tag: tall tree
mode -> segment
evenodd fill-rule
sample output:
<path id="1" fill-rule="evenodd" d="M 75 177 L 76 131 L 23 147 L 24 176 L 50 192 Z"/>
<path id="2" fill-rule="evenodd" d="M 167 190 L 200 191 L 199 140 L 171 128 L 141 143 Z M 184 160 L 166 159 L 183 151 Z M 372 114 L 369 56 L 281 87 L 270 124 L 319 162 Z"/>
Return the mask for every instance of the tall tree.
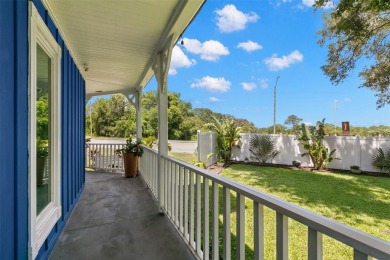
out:
<path id="1" fill-rule="evenodd" d="M 369 64 L 361 69 L 359 75 L 363 81 L 361 87 L 365 87 L 374 91 L 377 98 L 377 107 L 379 108 L 390 103 L 390 39 L 389 35 L 390 31 L 390 1 L 386 0 L 339 0 L 338 5 L 329 13 L 324 16 L 325 21 L 323 29 L 319 31 L 320 39 L 318 43 L 322 46 L 328 44 L 328 51 L 327 64 L 321 67 L 323 71 L 330 79 L 336 85 L 342 82 L 355 69 L 357 61 L 365 59 Z M 319 8 L 332 2 L 331 0 L 316 0 L 315 6 Z"/>
<path id="2" fill-rule="evenodd" d="M 299 130 L 300 123 L 302 122 L 302 119 L 295 115 L 289 115 L 285 121 L 284 124 L 287 125 L 291 125 L 291 131 L 292 129 L 294 133 L 295 132 Z"/>

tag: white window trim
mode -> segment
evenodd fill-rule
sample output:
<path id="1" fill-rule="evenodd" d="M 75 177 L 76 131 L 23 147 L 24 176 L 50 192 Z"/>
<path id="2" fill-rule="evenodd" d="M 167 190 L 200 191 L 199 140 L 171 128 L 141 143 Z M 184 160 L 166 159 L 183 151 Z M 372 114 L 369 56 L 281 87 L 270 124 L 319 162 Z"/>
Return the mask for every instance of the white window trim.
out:
<path id="1" fill-rule="evenodd" d="M 55 225 L 61 216 L 61 132 L 61 86 L 60 81 L 61 49 L 45 24 L 32 2 L 29 2 L 29 12 L 30 16 L 29 23 L 29 124 L 29 225 L 30 238 L 29 243 L 30 259 L 34 259 L 37 255 L 39 250 Z M 36 204 L 37 196 L 36 181 L 36 92 L 37 94 L 36 63 L 37 59 L 36 55 L 37 43 L 42 48 L 51 59 L 51 118 L 50 122 L 51 136 L 51 144 L 50 155 L 51 161 L 50 165 L 51 179 L 51 201 L 37 217 Z"/>

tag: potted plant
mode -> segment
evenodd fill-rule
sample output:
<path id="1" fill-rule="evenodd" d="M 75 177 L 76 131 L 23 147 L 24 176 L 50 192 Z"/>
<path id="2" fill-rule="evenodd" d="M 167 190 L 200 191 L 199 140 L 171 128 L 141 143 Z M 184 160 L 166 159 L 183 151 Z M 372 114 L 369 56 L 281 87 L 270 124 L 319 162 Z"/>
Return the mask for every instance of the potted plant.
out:
<path id="1" fill-rule="evenodd" d="M 351 167 L 350 165 L 351 172 L 354 173 L 361 173 L 360 167 L 356 165 L 352 165 Z"/>
<path id="2" fill-rule="evenodd" d="M 44 185 L 43 184 L 43 179 L 45 171 L 46 157 L 47 159 L 48 154 L 48 150 L 47 143 L 46 143 L 43 141 L 38 141 L 37 144 L 37 151 L 36 174 L 36 181 L 38 186 Z"/>
<path id="3" fill-rule="evenodd" d="M 138 157 L 141 157 L 143 153 L 143 149 L 141 145 L 141 139 L 133 140 L 130 138 L 126 140 L 126 144 L 123 148 L 115 150 L 117 154 L 119 154 L 123 155 L 124 164 L 125 172 L 125 177 L 136 177 L 136 176 L 138 172 Z"/>

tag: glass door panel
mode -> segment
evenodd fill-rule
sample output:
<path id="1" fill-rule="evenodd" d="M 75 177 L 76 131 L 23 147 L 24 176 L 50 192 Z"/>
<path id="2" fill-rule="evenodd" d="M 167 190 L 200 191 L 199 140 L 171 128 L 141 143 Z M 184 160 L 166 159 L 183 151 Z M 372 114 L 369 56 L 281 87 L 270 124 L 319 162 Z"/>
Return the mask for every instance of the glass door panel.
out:
<path id="1" fill-rule="evenodd" d="M 51 154 L 50 148 L 51 142 L 51 84 L 51 59 L 39 45 L 37 45 L 37 64 L 36 68 L 37 70 L 36 117 L 36 144 L 37 148 L 36 161 L 36 180 L 37 188 L 36 186 L 37 215 L 39 215 L 42 211 L 51 201 Z"/>

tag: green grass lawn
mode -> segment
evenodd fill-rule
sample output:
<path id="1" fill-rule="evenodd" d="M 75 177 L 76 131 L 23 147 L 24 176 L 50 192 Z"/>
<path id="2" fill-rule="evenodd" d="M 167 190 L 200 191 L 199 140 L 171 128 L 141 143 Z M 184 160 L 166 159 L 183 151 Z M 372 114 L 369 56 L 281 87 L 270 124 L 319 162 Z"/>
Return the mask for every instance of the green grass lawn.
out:
<path id="1" fill-rule="evenodd" d="M 193 153 L 179 153 L 169 152 L 169 156 L 170 156 L 176 159 L 186 162 L 186 163 L 193 164 L 196 159 L 197 161 L 197 156 Z"/>
<path id="2" fill-rule="evenodd" d="M 239 182 L 253 187 L 259 190 L 300 206 L 358 229 L 390 242 L 390 178 L 353 175 L 346 174 L 320 173 L 272 167 L 264 167 L 234 164 L 223 171 L 221 175 Z M 289 218 L 289 259 L 307 259 L 307 227 Z M 275 212 L 265 207 L 265 259 L 275 259 Z M 352 259 L 352 249 L 324 235 L 324 259 Z M 253 203 L 246 199 L 246 255 L 248 259 L 253 258 Z M 235 206 L 232 205 L 231 223 L 232 241 L 232 246 L 235 245 L 235 222 L 236 217 Z M 236 193 L 232 192 L 232 202 L 235 202 Z M 220 215 L 223 207 L 220 203 Z M 235 252 L 233 247 L 233 257 Z"/>

